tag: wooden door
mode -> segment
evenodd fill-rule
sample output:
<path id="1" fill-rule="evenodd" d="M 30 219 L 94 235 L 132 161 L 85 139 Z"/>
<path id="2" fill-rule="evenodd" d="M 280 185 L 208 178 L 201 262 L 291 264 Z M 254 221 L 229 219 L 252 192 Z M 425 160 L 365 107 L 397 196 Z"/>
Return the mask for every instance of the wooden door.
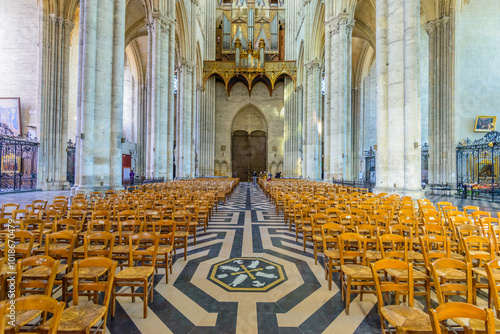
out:
<path id="1" fill-rule="evenodd" d="M 250 173 L 257 172 L 257 174 L 266 170 L 267 145 L 266 140 L 266 133 L 262 131 L 253 131 L 250 135 L 249 139 L 250 153 L 249 160 L 250 158 Z"/>
<path id="2" fill-rule="evenodd" d="M 266 170 L 267 142 L 266 133 L 262 131 L 254 131 L 249 135 L 247 131 L 238 130 L 233 133 L 232 158 L 232 172 L 243 182 L 250 181 L 253 171 L 259 173 Z"/>
<path id="3" fill-rule="evenodd" d="M 240 130 L 233 132 L 232 157 L 232 172 L 243 182 L 248 181 L 249 159 L 250 148 L 249 143 L 249 137 L 248 132 Z"/>

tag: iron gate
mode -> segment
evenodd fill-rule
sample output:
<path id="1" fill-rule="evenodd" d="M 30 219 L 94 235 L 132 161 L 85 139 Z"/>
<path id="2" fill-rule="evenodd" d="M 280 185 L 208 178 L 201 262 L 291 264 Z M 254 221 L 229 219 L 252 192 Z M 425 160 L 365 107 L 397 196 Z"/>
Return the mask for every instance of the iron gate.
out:
<path id="1" fill-rule="evenodd" d="M 15 136 L 6 124 L 0 122 L 0 166 L 1 170 L 0 175 L 0 192 L 7 192 L 32 190 L 37 188 L 37 164 L 39 143 L 37 138 L 32 138 L 29 132 L 25 137 Z"/>
<path id="2" fill-rule="evenodd" d="M 67 150 L 66 148 L 67 156 L 67 180 L 71 187 L 73 187 L 75 182 L 75 165 L 76 147 L 76 143 L 77 142 L 73 143 L 70 138 L 67 143 Z"/>
<path id="3" fill-rule="evenodd" d="M 487 196 L 494 200 L 495 196 L 500 196 L 500 132 L 492 131 L 487 133 L 484 137 L 476 141 L 472 141 L 468 139 L 462 140 L 456 148 L 457 162 L 457 191 L 467 198 L 468 193 L 473 196 Z"/>

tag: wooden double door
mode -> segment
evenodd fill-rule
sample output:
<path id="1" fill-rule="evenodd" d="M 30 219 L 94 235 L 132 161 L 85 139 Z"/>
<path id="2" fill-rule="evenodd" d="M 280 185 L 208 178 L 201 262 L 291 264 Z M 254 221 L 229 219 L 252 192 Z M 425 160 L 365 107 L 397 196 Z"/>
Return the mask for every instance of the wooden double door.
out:
<path id="1" fill-rule="evenodd" d="M 239 130 L 233 132 L 232 139 L 232 172 L 243 182 L 252 180 L 252 174 L 254 170 L 258 174 L 266 170 L 267 144 L 267 139 L 265 131 L 254 131 L 249 134 L 247 131 Z"/>

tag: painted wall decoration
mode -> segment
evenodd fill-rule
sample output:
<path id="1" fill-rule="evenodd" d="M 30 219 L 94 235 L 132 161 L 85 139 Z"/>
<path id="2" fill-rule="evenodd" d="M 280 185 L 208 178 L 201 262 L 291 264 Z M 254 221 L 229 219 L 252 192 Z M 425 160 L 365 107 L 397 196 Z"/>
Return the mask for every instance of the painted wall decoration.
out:
<path id="1" fill-rule="evenodd" d="M 0 98 L 0 123 L 5 123 L 15 136 L 21 135 L 20 107 L 20 98 Z"/>

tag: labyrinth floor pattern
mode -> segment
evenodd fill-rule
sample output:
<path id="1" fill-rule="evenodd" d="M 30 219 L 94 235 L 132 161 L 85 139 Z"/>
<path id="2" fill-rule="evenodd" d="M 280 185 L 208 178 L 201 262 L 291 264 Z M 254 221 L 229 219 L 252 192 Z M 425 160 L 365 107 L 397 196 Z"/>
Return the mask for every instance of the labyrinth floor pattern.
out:
<path id="1" fill-rule="evenodd" d="M 130 298 L 117 298 L 116 318 L 108 320 L 108 329 L 112 334 L 159 333 L 339 333 L 380 333 L 380 324 L 374 295 L 365 295 L 362 302 L 356 294 L 353 298 L 349 316 L 345 315 L 340 289 L 335 283 L 330 292 L 325 279 L 321 256 L 318 265 L 314 264 L 312 246 L 304 254 L 301 239 L 296 243 L 294 231 L 289 232 L 284 223 L 282 215 L 278 216 L 260 189 L 249 183 L 241 183 L 227 202 L 218 209 L 205 236 L 200 229 L 196 245 L 190 244 L 187 261 L 178 253 L 173 268 L 174 272 L 167 285 L 161 271 L 155 278 L 154 301 L 149 304 L 148 319 L 142 319 L 142 300 L 132 303 Z M 213 266 L 230 259 L 243 257 L 260 258 L 280 265 L 286 273 L 286 280 L 265 292 L 230 291 L 208 279 Z M 338 285 L 338 275 L 334 280 Z M 261 269 L 254 269 L 254 273 Z"/>

